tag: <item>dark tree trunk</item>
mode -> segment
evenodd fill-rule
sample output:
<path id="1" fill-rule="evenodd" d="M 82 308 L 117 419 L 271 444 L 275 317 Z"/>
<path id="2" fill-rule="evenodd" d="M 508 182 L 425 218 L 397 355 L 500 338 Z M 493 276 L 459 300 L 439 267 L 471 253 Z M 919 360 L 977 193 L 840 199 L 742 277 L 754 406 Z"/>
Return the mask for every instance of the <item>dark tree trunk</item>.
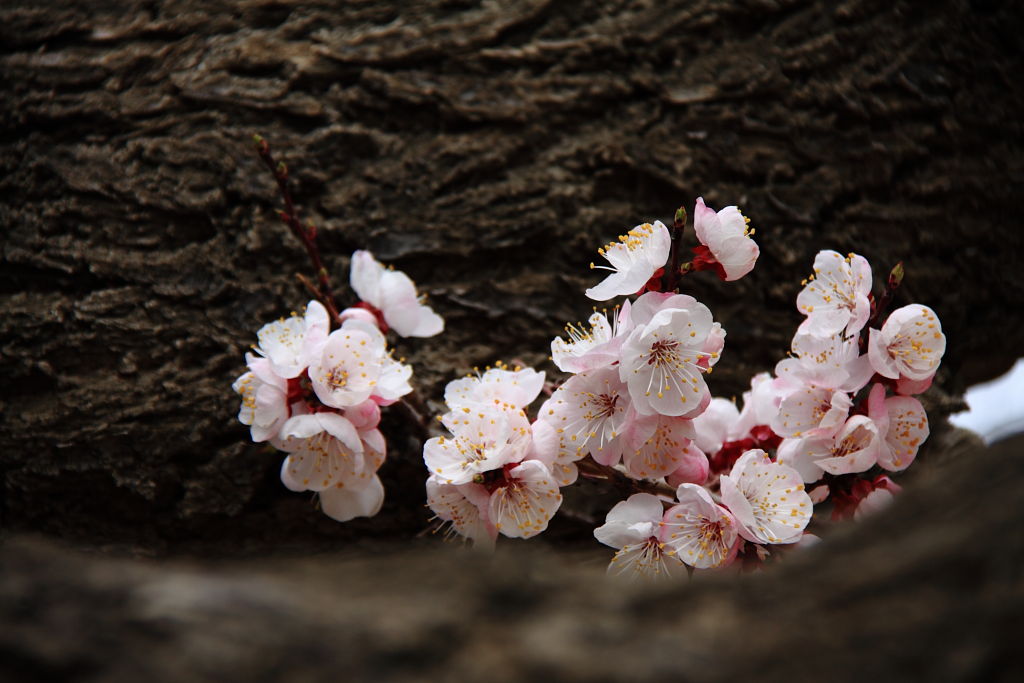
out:
<path id="1" fill-rule="evenodd" d="M 274 183 L 252 151 L 251 135 L 261 133 L 290 168 L 296 202 L 314 222 L 340 298 L 348 302 L 347 255 L 363 247 L 412 275 L 448 322 L 443 337 L 397 345 L 415 368 L 418 391 L 434 410 L 447 380 L 500 359 L 545 366 L 551 336 L 591 311 L 582 289 L 596 281 L 587 267 L 597 247 L 643 219 L 670 221 L 676 206 L 739 204 L 752 219 L 763 254 L 754 273 L 735 284 L 690 277 L 686 288 L 709 305 L 728 332 L 726 351 L 710 382 L 716 395 L 739 395 L 754 372 L 772 369 L 800 319 L 793 301 L 818 249 L 857 251 L 872 261 L 878 282 L 898 259 L 908 275 L 894 305 L 921 301 L 937 310 L 950 343 L 936 384 L 926 397 L 934 434 L 908 481 L 916 494 L 879 521 L 750 588 L 721 582 L 672 604 L 719 605 L 722 638 L 770 626 L 768 598 L 761 598 L 755 622 L 742 626 L 743 602 L 726 590 L 797 592 L 814 618 L 870 619 L 868 609 L 836 612 L 828 590 L 882 609 L 874 588 L 890 580 L 907 589 L 905 609 L 931 604 L 947 589 L 966 590 L 989 626 L 1009 615 L 984 582 L 1013 574 L 1012 603 L 1020 607 L 1020 545 L 994 535 L 1011 511 L 997 511 L 982 479 L 956 493 L 928 470 L 974 476 L 959 460 L 980 447 L 943 424 L 968 384 L 998 375 L 1020 354 L 1024 297 L 1018 203 L 1024 181 L 1022 14 L 1018 3 L 861 1 L 525 2 L 317 3 L 274 0 L 131 2 L 9 0 L 0 7 L 0 216 L 3 262 L 0 274 L 0 463 L 3 535 L 38 533 L 89 549 L 207 557 L 404 547 L 426 528 L 420 441 L 398 410 L 385 421 L 391 452 L 382 474 L 389 496 L 379 517 L 337 525 L 276 479 L 282 456 L 248 441 L 230 385 L 259 326 L 306 303 L 294 273 L 310 273 L 301 247 L 277 219 Z M 986 564 L 975 584 L 917 585 L 951 563 L 968 572 L 954 544 L 930 545 L 940 530 L 928 521 L 941 491 L 966 496 L 978 510 L 978 535 L 1006 565 Z M 108 626 L 120 628 L 138 615 L 123 602 L 135 587 L 174 580 L 180 570 L 91 561 L 74 584 L 86 596 L 65 624 L 86 629 L 98 605 L 110 605 Z M 60 601 L 53 589 L 81 559 L 40 546 L 11 543 L 3 550 L 2 619 L 14 619 L 19 592 Z M 27 662 L 23 680 L 47 677 L 42 661 L 69 675 L 78 655 L 51 660 L 26 637 L 0 639 L 6 661 Z M 948 650 L 936 677 L 964 678 L 1001 663 L 967 647 Z M 288 572 L 239 565 L 211 572 L 209 581 L 264 581 L 270 590 L 290 591 Z M 564 518 L 547 540 L 583 545 L 589 527 Z M 1024 481 L 1015 455 L 985 462 L 1018 486 Z M 125 679 L 155 670 L 83 658 L 100 673 L 114 669 Z M 337 604 L 351 596 L 322 578 L 317 585 Z M 326 638 L 314 614 L 296 632 Z M 570 611 L 586 603 L 573 592 L 557 608 Z M 941 620 L 961 615 L 953 607 L 925 612 Z M 556 569 L 550 585 L 569 583 L 574 573 Z M 843 567 L 860 549 L 874 562 Z M 517 639 L 515 624 L 487 633 Z M 607 592 L 588 577 L 577 591 Z M 58 630 L 53 653 L 75 632 Z M 205 617 L 189 612 L 171 631 Z M 317 608 L 309 591 L 296 609 Z M 609 597 L 593 609 L 617 609 Z M 109 588 L 123 572 L 124 591 Z"/>

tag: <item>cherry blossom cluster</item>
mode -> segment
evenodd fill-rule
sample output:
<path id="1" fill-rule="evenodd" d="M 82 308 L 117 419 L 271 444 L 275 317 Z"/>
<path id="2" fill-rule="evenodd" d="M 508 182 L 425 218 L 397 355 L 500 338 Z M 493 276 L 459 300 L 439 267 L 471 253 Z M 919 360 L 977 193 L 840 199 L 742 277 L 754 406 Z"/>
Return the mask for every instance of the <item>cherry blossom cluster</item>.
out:
<path id="1" fill-rule="evenodd" d="M 611 274 L 585 293 L 597 301 L 631 296 L 610 311 L 595 312 L 585 324 L 570 324 L 551 344 L 551 361 L 569 377 L 558 384 L 546 383 L 544 373 L 502 365 L 449 383 L 445 395 L 446 413 L 439 418 L 448 433 L 424 444 L 428 503 L 445 531 L 490 548 L 498 535 L 526 539 L 544 531 L 563 500 L 560 490 L 583 477 L 606 480 L 634 492 L 612 508 L 594 536 L 617 550 L 608 571 L 630 577 L 669 576 L 724 566 L 757 567 L 782 549 L 816 540 L 808 531 L 817 505 L 829 501 L 833 518 L 860 516 L 887 503 L 900 489 L 888 475 L 908 468 L 928 434 L 927 415 L 915 395 L 929 388 L 946 343 L 934 311 L 917 303 L 899 308 L 879 323 L 903 274 L 900 265 L 892 273 L 881 298 L 874 298 L 869 263 L 859 255 L 820 251 L 796 301 L 804 318 L 792 341 L 790 354 L 770 373 L 756 375 L 741 404 L 712 396 L 705 379 L 722 356 L 726 334 L 705 304 L 678 290 L 686 275 L 709 270 L 725 281 L 737 280 L 752 271 L 759 253 L 746 217 L 733 205 L 716 212 L 697 199 L 693 217 L 697 245 L 686 263 L 682 257 L 686 212 L 680 209 L 671 230 L 660 222 L 640 224 L 598 251 Z M 543 393 L 547 396 L 530 418 L 530 406 Z"/>
<path id="2" fill-rule="evenodd" d="M 301 315 L 296 313 L 263 326 L 257 333 L 258 342 L 246 356 L 248 370 L 232 384 L 242 400 L 238 419 L 249 427 L 254 442 L 267 442 L 288 454 L 281 467 L 281 481 L 292 491 L 316 491 L 322 511 L 339 522 L 378 513 L 385 494 L 377 472 L 386 458 L 386 442 L 379 429 L 380 407 L 390 405 L 413 390 L 410 384 L 412 367 L 392 357 L 385 336 L 389 329 L 402 336 L 430 337 L 443 331 L 443 320 L 427 306 L 422 304 L 412 281 L 404 273 L 383 267 L 368 251 L 357 251 L 353 255 L 349 282 L 362 301 L 334 316 L 317 300 L 310 301 Z"/>

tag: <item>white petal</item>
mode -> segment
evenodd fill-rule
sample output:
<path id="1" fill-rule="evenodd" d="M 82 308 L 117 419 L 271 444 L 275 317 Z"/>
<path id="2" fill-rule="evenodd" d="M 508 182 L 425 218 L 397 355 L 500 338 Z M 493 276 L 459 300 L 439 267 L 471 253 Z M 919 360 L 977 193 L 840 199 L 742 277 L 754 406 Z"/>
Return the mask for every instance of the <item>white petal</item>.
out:
<path id="1" fill-rule="evenodd" d="M 878 464 L 887 471 L 901 471 L 910 466 L 916 457 L 920 445 L 926 440 L 930 433 L 926 412 L 917 399 L 907 396 L 896 396 L 886 400 L 885 405 L 889 418 L 889 425 L 879 453 Z"/>
<path id="2" fill-rule="evenodd" d="M 320 493 L 321 508 L 326 515 L 340 522 L 348 521 L 356 517 L 372 517 L 378 513 L 384 500 L 384 489 L 378 477 L 374 475 L 365 487 L 357 489 L 346 487 L 335 486 Z"/>
<path id="3" fill-rule="evenodd" d="M 708 568 L 720 566 L 729 561 L 737 544 L 737 525 L 734 517 L 729 511 L 716 504 L 704 488 L 693 484 L 682 484 L 677 491 L 678 504 L 668 509 L 665 514 L 662 538 L 665 543 L 680 560 L 696 568 Z"/>
<path id="4" fill-rule="evenodd" d="M 380 280 L 385 271 L 384 267 L 377 261 L 369 251 L 360 250 L 353 253 L 351 262 L 350 283 L 359 298 L 374 306 L 379 308 L 380 300 Z"/>
<path id="5" fill-rule="evenodd" d="M 764 451 L 755 449 L 744 453 L 737 461 L 729 475 L 721 477 L 723 502 L 736 515 L 739 526 L 738 532 L 746 539 L 756 543 L 793 543 L 798 541 L 813 512 L 813 504 L 805 490 L 802 478 L 797 471 L 783 464 L 771 461 Z"/>
<path id="6" fill-rule="evenodd" d="M 473 541 L 474 546 L 492 550 L 497 532 L 487 518 L 486 513 L 489 496 L 481 486 L 474 484 L 456 486 L 439 483 L 432 479 L 428 479 L 426 485 L 428 505 L 441 521 L 450 523 L 452 529 L 457 533 Z M 481 499 L 481 503 L 477 503 L 474 499 Z"/>
<path id="7" fill-rule="evenodd" d="M 561 504 L 562 497 L 559 492 L 558 485 L 551 473 L 539 460 L 527 460 L 509 471 L 510 482 L 507 486 L 496 489 L 490 497 L 489 516 L 497 530 L 505 536 L 513 538 L 531 538 L 547 528 L 548 523 Z"/>
<path id="8" fill-rule="evenodd" d="M 653 528 L 661 522 L 664 511 L 664 507 L 660 499 L 652 494 L 639 493 L 631 495 L 629 499 L 617 503 L 607 515 L 605 524 L 594 530 L 594 536 L 599 542 L 614 548 L 622 548 L 627 545 L 642 542 L 653 534 L 649 531 L 647 533 L 637 532 L 645 522 Z"/>

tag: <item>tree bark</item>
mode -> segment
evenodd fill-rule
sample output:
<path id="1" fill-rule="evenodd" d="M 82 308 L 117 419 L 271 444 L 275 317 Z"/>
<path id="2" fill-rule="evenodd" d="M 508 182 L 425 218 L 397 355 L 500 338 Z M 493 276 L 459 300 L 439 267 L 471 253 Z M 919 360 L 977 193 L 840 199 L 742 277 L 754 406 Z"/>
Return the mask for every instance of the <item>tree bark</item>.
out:
<path id="1" fill-rule="evenodd" d="M 686 278 L 685 289 L 707 303 L 728 332 L 726 350 L 710 381 L 715 395 L 739 396 L 753 375 L 783 358 L 800 317 L 793 302 L 819 248 L 867 256 L 880 286 L 890 266 L 903 259 L 908 274 L 893 306 L 919 301 L 937 310 L 950 343 L 935 385 L 925 397 L 934 432 L 912 475 L 974 451 L 944 425 L 967 385 L 996 376 L 1020 354 L 1024 291 L 1017 201 L 1023 185 L 1021 7 L 1013 2 L 790 1 L 596 2 L 438 0 L 418 3 L 335 3 L 274 0 L 115 2 L 12 0 L 0 6 L 0 220 L 3 230 L 0 282 L 0 463 L 3 534 L 38 533 L 86 548 L 152 555 L 236 556 L 406 544 L 427 528 L 420 439 L 397 410 L 387 418 L 386 506 L 377 518 L 337 525 L 278 482 L 281 455 L 248 441 L 230 386 L 260 325 L 302 306 L 308 298 L 294 274 L 311 276 L 302 247 L 278 220 L 274 182 L 251 149 L 252 134 L 262 134 L 289 168 L 296 204 L 319 228 L 320 244 L 341 305 L 355 301 L 347 283 L 348 254 L 361 247 L 410 274 L 448 323 L 443 337 L 398 343 L 429 409 L 436 412 L 445 383 L 477 366 L 516 359 L 549 370 L 548 344 L 567 321 L 587 318 L 591 305 L 582 292 L 598 280 L 587 268 L 598 246 L 645 219 L 670 222 L 677 206 L 739 204 L 754 226 L 762 255 L 753 273 L 737 283 L 719 283 L 706 273 Z M 901 560 L 921 568 L 954 560 L 924 552 L 934 528 L 921 525 Z M 557 522 L 548 543 L 587 544 L 586 513 Z M 27 570 L 69 559 L 13 544 L 6 557 L 27 553 Z M 161 568 L 117 568 L 144 582 Z M 839 562 L 825 546 L 814 561 Z"/>

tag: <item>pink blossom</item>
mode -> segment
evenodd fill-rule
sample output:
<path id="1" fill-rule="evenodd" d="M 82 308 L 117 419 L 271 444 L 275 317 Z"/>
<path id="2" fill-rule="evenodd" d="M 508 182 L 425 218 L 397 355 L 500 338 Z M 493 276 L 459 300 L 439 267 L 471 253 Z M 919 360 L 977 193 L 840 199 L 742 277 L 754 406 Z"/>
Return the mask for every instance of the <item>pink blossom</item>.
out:
<path id="1" fill-rule="evenodd" d="M 627 436 L 627 446 L 623 451 L 623 463 L 629 476 L 635 479 L 657 479 L 674 473 L 684 465 L 684 460 L 689 458 L 690 462 L 686 463 L 688 472 L 699 471 L 702 457 L 706 477 L 707 457 L 698 451 L 688 451 L 694 431 L 691 421 L 683 418 L 654 415 L 640 419 L 636 429 L 630 430 Z"/>
<path id="2" fill-rule="evenodd" d="M 715 454 L 719 451 L 733 429 L 741 414 L 733 401 L 721 398 L 713 398 L 704 411 L 692 419 L 692 424 L 694 431 L 694 440 L 697 447 L 705 453 Z"/>
<path id="3" fill-rule="evenodd" d="M 563 500 L 558 485 L 547 466 L 537 460 L 526 460 L 515 466 L 506 466 L 502 472 L 504 479 L 495 485 L 489 501 L 488 516 L 493 521 L 495 529 L 505 536 L 513 538 L 530 538 L 544 531 Z"/>
<path id="4" fill-rule="evenodd" d="M 889 506 L 897 495 L 902 491 L 901 487 L 885 476 L 879 476 L 871 484 L 872 490 L 863 497 L 856 505 L 853 514 L 854 520 L 859 520 L 866 516 L 872 515 Z"/>
<path id="5" fill-rule="evenodd" d="M 242 400 L 238 416 L 239 421 L 251 427 L 251 436 L 254 442 L 262 442 L 275 438 L 282 426 L 289 416 L 287 401 L 287 381 L 272 371 L 269 360 L 247 353 L 246 357 L 250 370 L 241 376 L 233 383 L 232 388 L 241 396 Z"/>
<path id="6" fill-rule="evenodd" d="M 875 384 L 869 396 L 869 414 L 878 426 L 883 437 L 879 445 L 878 463 L 883 469 L 894 472 L 903 470 L 910 466 L 916 457 L 919 447 L 927 438 L 930 432 L 926 411 L 917 399 L 907 396 L 896 396 L 885 399 L 885 390 L 882 384 Z"/>
<path id="7" fill-rule="evenodd" d="M 856 415 L 849 418 L 834 437 L 824 436 L 785 439 L 779 446 L 777 452 L 777 461 L 790 467 L 799 472 L 805 483 L 812 483 L 819 480 L 824 472 L 837 475 L 867 471 L 878 461 L 881 438 L 878 425 L 868 416 Z"/>
<path id="8" fill-rule="evenodd" d="M 742 407 L 738 419 L 734 421 L 726 436 L 729 441 L 742 439 L 748 436 L 753 428 L 762 425 L 769 425 L 776 416 L 783 397 L 792 390 L 791 382 L 774 379 L 768 372 L 762 372 L 754 376 L 751 380 L 751 388 L 742 395 Z"/>
<path id="9" fill-rule="evenodd" d="M 632 295 L 641 290 L 657 269 L 664 266 L 668 258 L 671 240 L 669 231 L 659 220 L 653 224 L 647 223 L 639 225 L 620 237 L 618 241 L 609 244 L 597 251 L 608 260 L 612 267 L 591 265 L 591 269 L 603 269 L 613 272 L 596 286 L 586 290 L 587 296 L 594 300 L 603 301 L 622 295 Z"/>
<path id="10" fill-rule="evenodd" d="M 487 516 L 489 505 L 490 495 L 482 485 L 472 483 L 457 485 L 441 483 L 429 477 L 426 483 L 427 503 L 429 507 L 443 524 L 441 528 L 445 534 L 457 534 L 472 541 L 475 547 L 492 550 L 498 532 Z"/>
<path id="11" fill-rule="evenodd" d="M 853 403 L 847 393 L 816 387 L 803 387 L 786 396 L 779 405 L 778 413 L 771 423 L 772 430 L 777 434 L 784 437 L 805 436 L 833 436 L 845 423 Z"/>
<path id="12" fill-rule="evenodd" d="M 282 466 L 281 478 L 286 487 L 294 491 L 322 491 L 339 484 L 361 488 L 360 481 L 368 478 L 365 468 L 364 447 L 358 431 L 347 419 L 335 413 L 324 412 L 292 417 L 285 423 L 275 444 L 279 449 L 289 453 Z"/>
<path id="13" fill-rule="evenodd" d="M 719 276 L 726 281 L 738 280 L 752 270 L 759 255 L 759 246 L 748 236 L 753 233 L 748 227 L 749 219 L 745 218 L 736 206 L 729 206 L 717 212 L 707 207 L 702 198 L 697 198 L 694 213 L 694 226 L 697 238 L 707 249 L 715 262 L 720 268 Z"/>
<path id="14" fill-rule="evenodd" d="M 374 327 L 355 320 L 347 320 L 341 328 L 331 333 L 310 366 L 308 373 L 317 397 L 326 405 L 337 408 L 354 406 L 370 398 L 381 377 L 386 351 L 386 343 L 382 334 Z"/>
<path id="15" fill-rule="evenodd" d="M 700 569 L 719 567 L 729 563 L 735 556 L 739 544 L 737 520 L 731 512 L 713 501 L 707 490 L 694 484 L 684 483 L 677 488 L 678 503 L 664 513 L 662 534 L 669 549 L 681 561 Z"/>
<path id="16" fill-rule="evenodd" d="M 387 325 L 402 337 L 429 337 L 442 333 L 445 321 L 429 307 L 423 304 L 411 279 L 403 272 L 386 268 L 376 260 L 370 252 L 360 249 L 353 254 L 350 275 L 350 282 L 353 289 L 362 300 L 380 311 Z"/>
<path id="17" fill-rule="evenodd" d="M 564 372 L 576 373 L 598 368 L 617 362 L 622 342 L 630 329 L 630 304 L 627 299 L 619 310 L 612 310 L 611 323 L 606 313 L 596 312 L 588 319 L 589 330 L 582 324 L 576 325 L 570 324 L 565 327 L 568 342 L 557 336 L 551 343 L 551 358 L 557 367 Z"/>
<path id="18" fill-rule="evenodd" d="M 560 444 L 561 437 L 551 424 L 538 418 L 530 425 L 531 435 L 531 442 L 524 460 L 537 460 L 543 463 L 552 473 L 561 486 L 566 486 L 576 481 L 578 473 L 575 463 L 575 458 L 560 458 L 561 451 Z"/>
<path id="19" fill-rule="evenodd" d="M 379 425 L 381 414 L 380 408 L 377 403 L 371 400 L 368 400 L 354 406 L 347 408 L 343 412 L 343 416 L 351 422 L 356 429 L 362 432 L 368 431 L 374 429 Z"/>
<path id="20" fill-rule="evenodd" d="M 258 342 L 255 351 L 268 360 L 272 371 L 279 376 L 285 379 L 297 378 L 310 363 L 328 334 L 329 326 L 329 319 L 326 309 L 316 300 L 309 302 L 302 318 L 294 313 L 289 317 L 265 325 L 257 332 Z"/>
<path id="21" fill-rule="evenodd" d="M 538 412 L 538 418 L 552 425 L 559 436 L 560 457 L 575 461 L 589 454 L 602 464 L 613 464 L 620 458 L 623 450 L 622 437 L 631 411 L 628 390 L 625 384 L 620 381 L 617 368 L 602 368 L 592 371 L 575 375 L 560 386 Z"/>
<path id="22" fill-rule="evenodd" d="M 896 382 L 895 391 L 901 395 L 916 395 L 921 394 L 928 390 L 932 384 L 934 378 L 934 374 L 922 380 L 914 380 L 901 376 Z"/>
<path id="23" fill-rule="evenodd" d="M 685 569 L 673 550 L 666 545 L 667 527 L 663 527 L 664 505 L 655 495 L 639 493 L 615 505 L 607 514 L 605 524 L 595 529 L 594 536 L 600 542 L 618 550 L 608 567 L 609 574 L 635 579 L 681 576 Z"/>
<path id="24" fill-rule="evenodd" d="M 371 392 L 370 398 L 382 406 L 390 405 L 402 397 L 412 392 L 410 380 L 413 371 L 411 366 L 396 360 L 391 355 L 387 349 L 380 360 L 380 375 Z"/>
<path id="25" fill-rule="evenodd" d="M 926 306 L 915 304 L 892 311 L 880 330 L 871 329 L 868 344 L 868 354 L 872 368 L 882 376 L 894 379 L 905 378 L 916 381 L 931 380 L 945 351 L 946 340 L 937 317 L 932 309 Z"/>
<path id="26" fill-rule="evenodd" d="M 817 465 L 830 474 L 839 475 L 866 471 L 877 462 L 881 440 L 878 427 L 868 416 L 856 415 L 847 420 L 836 436 L 830 457 L 817 461 Z"/>
<path id="27" fill-rule="evenodd" d="M 870 295 L 872 284 L 872 275 L 870 265 L 864 257 L 852 253 L 844 257 L 835 251 L 823 250 L 818 253 L 814 262 L 814 274 L 810 277 L 797 297 L 797 306 L 800 312 L 808 316 L 800 326 L 797 332 L 823 337 L 829 337 L 844 331 L 847 337 L 855 335 L 864 327 L 870 314 Z"/>
<path id="28" fill-rule="evenodd" d="M 729 475 L 723 475 L 720 480 L 723 504 L 734 514 L 738 522 L 738 532 L 744 539 L 756 543 L 793 543 L 799 540 L 812 515 L 813 504 L 804 489 L 804 482 L 797 471 L 783 464 L 771 461 L 763 450 L 751 450 L 743 454 L 735 464 Z"/>
<path id="29" fill-rule="evenodd" d="M 384 488 L 378 476 L 374 474 L 368 478 L 365 485 L 359 488 L 348 486 L 344 487 L 336 485 L 319 493 L 321 510 L 329 517 L 340 522 L 345 522 L 357 517 L 373 517 L 380 511 L 384 498 Z"/>
<path id="30" fill-rule="evenodd" d="M 451 410 L 462 406 L 480 404 L 501 404 L 515 410 L 523 409 L 536 399 L 544 385 L 545 373 L 528 368 L 509 370 L 501 363 L 498 367 L 487 369 L 481 376 L 470 376 L 448 382 L 445 391 L 445 402 Z"/>
<path id="31" fill-rule="evenodd" d="M 846 338 L 840 333 L 825 337 L 799 332 L 794 336 L 791 345 L 792 357 L 781 360 L 776 366 L 775 374 L 782 383 L 792 389 L 808 385 L 854 393 L 867 384 L 873 374 L 867 355 L 859 355 L 857 338 Z"/>
<path id="32" fill-rule="evenodd" d="M 724 348 L 725 342 L 726 332 L 718 322 L 713 323 L 705 342 L 701 349 L 701 356 L 697 364 L 706 371 L 709 371 L 718 361 Z"/>
<path id="33" fill-rule="evenodd" d="M 709 460 L 706 454 L 701 451 L 692 441 L 681 448 L 679 455 L 680 459 L 679 466 L 665 477 L 667 485 L 677 487 L 684 483 L 702 484 L 707 481 L 710 468 Z"/>
<path id="34" fill-rule="evenodd" d="M 776 450 L 776 461 L 792 468 L 799 473 L 802 479 L 807 485 L 819 481 L 825 472 L 817 465 L 817 461 L 831 456 L 835 441 L 834 437 L 824 436 L 819 437 L 789 438 L 783 439 Z M 824 486 L 826 498 L 828 486 Z"/>
<path id="35" fill-rule="evenodd" d="M 375 326 L 379 326 L 379 320 L 376 314 L 368 308 L 358 306 L 346 308 L 339 313 L 339 320 L 342 324 L 348 320 L 357 320 Z"/>
<path id="36" fill-rule="evenodd" d="M 702 374 L 701 360 L 709 355 L 703 351 L 713 327 L 712 315 L 707 307 L 684 295 L 668 295 L 652 292 L 641 296 L 633 307 L 631 315 L 637 324 L 623 345 L 619 371 L 622 381 L 627 383 L 633 404 L 640 414 L 659 414 L 673 416 L 695 417 L 705 409 L 711 398 Z M 656 310 L 648 321 L 644 322 L 648 308 Z"/>
<path id="37" fill-rule="evenodd" d="M 531 436 L 530 426 L 523 412 L 505 410 L 497 406 L 478 405 L 473 407 L 465 406 L 443 416 L 442 423 L 451 433 L 452 437 L 438 437 L 428 440 L 424 446 L 424 459 L 430 475 L 442 483 L 459 485 L 471 482 L 478 475 L 523 460 L 530 446 Z"/>

